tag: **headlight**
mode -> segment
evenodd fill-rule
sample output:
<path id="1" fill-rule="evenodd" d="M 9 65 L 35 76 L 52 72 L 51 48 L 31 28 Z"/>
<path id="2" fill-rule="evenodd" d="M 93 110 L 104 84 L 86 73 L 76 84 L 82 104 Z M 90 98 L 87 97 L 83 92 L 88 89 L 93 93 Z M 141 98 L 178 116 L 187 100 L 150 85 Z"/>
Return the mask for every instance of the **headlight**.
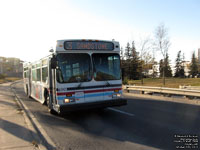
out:
<path id="1" fill-rule="evenodd" d="M 75 101 L 75 99 L 73 98 L 66 98 L 65 100 L 64 98 L 64 103 L 76 102 Z"/>
<path id="2" fill-rule="evenodd" d="M 64 103 L 69 103 L 70 101 L 70 99 L 64 99 Z"/>

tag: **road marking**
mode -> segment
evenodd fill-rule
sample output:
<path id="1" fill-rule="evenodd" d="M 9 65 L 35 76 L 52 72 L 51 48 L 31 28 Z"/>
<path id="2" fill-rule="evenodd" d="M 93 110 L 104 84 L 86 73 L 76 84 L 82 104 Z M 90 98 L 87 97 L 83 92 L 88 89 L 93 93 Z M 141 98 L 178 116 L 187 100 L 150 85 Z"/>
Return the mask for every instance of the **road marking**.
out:
<path id="1" fill-rule="evenodd" d="M 107 108 L 110 110 L 124 114 L 130 116 L 135 116 L 135 114 L 133 114 L 126 112 L 116 109 L 112 108 Z"/>

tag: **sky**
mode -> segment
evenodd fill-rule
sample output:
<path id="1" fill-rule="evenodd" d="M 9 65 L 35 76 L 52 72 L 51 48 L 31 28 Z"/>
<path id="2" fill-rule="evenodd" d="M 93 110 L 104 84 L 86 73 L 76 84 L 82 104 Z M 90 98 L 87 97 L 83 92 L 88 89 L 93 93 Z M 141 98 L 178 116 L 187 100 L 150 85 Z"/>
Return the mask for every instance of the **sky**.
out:
<path id="1" fill-rule="evenodd" d="M 35 61 L 49 54 L 49 50 L 56 45 L 55 41 L 61 39 L 95 39 L 110 40 L 114 39 L 120 42 L 121 47 L 125 48 L 127 42 L 135 41 L 136 49 L 139 50 L 141 46 L 141 42 L 146 38 L 153 39 L 156 29 L 160 24 L 164 24 L 167 29 L 171 45 L 169 49 L 169 58 L 173 64 L 180 49 L 184 54 L 186 60 L 191 60 L 191 56 L 194 51 L 197 53 L 198 48 L 200 48 L 200 1 L 198 0 L 103 0 L 99 1 L 95 0 L 0 0 L 0 56 L 7 57 L 16 57 L 26 61 Z M 156 51 L 156 58 L 161 59 L 161 53 Z"/>

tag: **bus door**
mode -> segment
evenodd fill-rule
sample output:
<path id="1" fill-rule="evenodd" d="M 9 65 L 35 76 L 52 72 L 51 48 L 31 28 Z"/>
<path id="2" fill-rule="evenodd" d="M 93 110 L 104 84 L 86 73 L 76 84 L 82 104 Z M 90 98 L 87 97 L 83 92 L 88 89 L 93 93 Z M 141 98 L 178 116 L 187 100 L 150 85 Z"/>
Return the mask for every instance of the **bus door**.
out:
<path id="1" fill-rule="evenodd" d="M 50 100 L 50 104 L 56 104 L 56 76 L 55 71 L 56 73 L 56 68 L 55 63 L 56 65 L 55 61 L 55 57 L 54 60 L 52 57 L 53 61 L 52 59 L 49 66 L 50 70 L 49 68 L 49 88 L 50 88 L 49 92 L 50 90 L 49 94 Z"/>
<path id="2" fill-rule="evenodd" d="M 52 78 L 50 82 L 52 85 L 52 94 L 51 92 L 52 96 L 52 103 L 55 104 L 56 104 L 56 78 L 55 71 L 57 70 L 53 69 L 52 68 L 51 74 L 52 72 Z"/>
<path id="3" fill-rule="evenodd" d="M 31 82 L 32 84 L 31 75 L 32 75 L 31 68 L 28 68 L 28 72 L 27 70 L 28 74 L 28 96 L 31 96 L 31 92 L 32 90 L 31 91 L 32 87 Z"/>

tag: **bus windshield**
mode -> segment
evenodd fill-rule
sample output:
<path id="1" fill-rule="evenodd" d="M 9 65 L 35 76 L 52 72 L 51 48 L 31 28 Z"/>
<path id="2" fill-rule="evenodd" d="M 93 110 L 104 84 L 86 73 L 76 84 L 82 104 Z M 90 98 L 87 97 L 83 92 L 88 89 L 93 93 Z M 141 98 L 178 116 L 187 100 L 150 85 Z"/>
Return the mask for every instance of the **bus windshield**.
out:
<path id="1" fill-rule="evenodd" d="M 95 53 L 93 54 L 92 55 L 93 62 L 94 68 L 94 79 L 97 81 L 113 80 L 117 80 L 121 79 L 120 66 L 120 56 L 117 54 L 109 53 L 105 54 L 99 53 Z"/>
<path id="2" fill-rule="evenodd" d="M 61 83 L 65 83 L 80 82 L 84 82 L 89 81 L 92 79 L 91 70 L 91 60 L 89 55 L 85 53 L 78 54 L 76 53 L 62 53 L 57 55 L 58 64 L 58 68 L 56 72 L 57 76 L 57 81 Z"/>

